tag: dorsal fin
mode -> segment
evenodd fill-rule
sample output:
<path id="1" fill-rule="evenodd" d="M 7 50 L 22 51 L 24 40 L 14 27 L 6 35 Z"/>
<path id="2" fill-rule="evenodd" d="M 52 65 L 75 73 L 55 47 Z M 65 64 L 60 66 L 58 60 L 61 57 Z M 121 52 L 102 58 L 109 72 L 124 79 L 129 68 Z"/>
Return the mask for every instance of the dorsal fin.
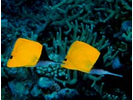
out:
<path id="1" fill-rule="evenodd" d="M 40 60 L 47 61 L 51 61 L 49 57 L 48 56 L 46 49 L 46 48 L 47 47 L 43 46 L 41 55 L 39 60 L 42 61 Z"/>

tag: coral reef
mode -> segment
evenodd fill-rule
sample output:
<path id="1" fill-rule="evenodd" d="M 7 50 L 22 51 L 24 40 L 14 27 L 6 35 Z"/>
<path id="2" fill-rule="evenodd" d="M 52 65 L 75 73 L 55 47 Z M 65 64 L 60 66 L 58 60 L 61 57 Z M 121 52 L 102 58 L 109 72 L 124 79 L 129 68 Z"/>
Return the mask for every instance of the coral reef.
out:
<path id="1" fill-rule="evenodd" d="M 132 40 L 132 18 L 131 13 L 132 9 L 131 0 L 68 0 L 47 0 L 41 1 L 31 0 L 33 1 L 25 0 L 20 1 L 16 0 L 11 1 L 7 0 L 2 0 L 1 3 L 2 8 L 1 13 L 1 46 L 2 50 L 1 55 L 1 79 L 2 77 L 1 94 L 2 100 L 36 100 L 40 99 L 51 100 L 90 100 L 131 100 L 131 88 L 132 84 L 131 80 L 132 58 L 131 54 L 132 54 L 131 48 Z M 77 40 L 82 41 L 89 44 L 98 49 L 101 53 L 100 57 L 94 66 L 94 68 L 97 68 L 106 70 L 123 75 L 123 78 L 114 77 L 114 76 L 97 75 L 93 75 L 84 73 L 77 71 L 70 70 L 63 68 L 59 65 L 39 66 L 32 68 L 7 68 L 6 64 L 11 52 L 13 48 L 14 43 L 18 37 L 25 38 L 40 42 L 45 47 L 47 52 L 50 59 L 57 62 L 62 62 L 64 59 L 70 46 L 73 42 Z"/>
<path id="2" fill-rule="evenodd" d="M 51 94 L 46 95 L 44 96 L 46 100 L 54 100 L 52 99 L 59 100 L 69 100 L 78 99 L 79 94 L 77 90 L 73 89 L 65 88 L 63 89 L 58 92 L 54 92 Z"/>

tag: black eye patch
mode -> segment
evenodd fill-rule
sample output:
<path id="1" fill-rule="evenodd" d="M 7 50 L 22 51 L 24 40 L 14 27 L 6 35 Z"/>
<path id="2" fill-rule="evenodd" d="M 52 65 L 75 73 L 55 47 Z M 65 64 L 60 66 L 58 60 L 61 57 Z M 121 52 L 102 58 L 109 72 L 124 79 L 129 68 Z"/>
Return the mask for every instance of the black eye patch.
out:
<path id="1" fill-rule="evenodd" d="M 11 59 L 14 57 L 11 55 L 10 58 Z"/>

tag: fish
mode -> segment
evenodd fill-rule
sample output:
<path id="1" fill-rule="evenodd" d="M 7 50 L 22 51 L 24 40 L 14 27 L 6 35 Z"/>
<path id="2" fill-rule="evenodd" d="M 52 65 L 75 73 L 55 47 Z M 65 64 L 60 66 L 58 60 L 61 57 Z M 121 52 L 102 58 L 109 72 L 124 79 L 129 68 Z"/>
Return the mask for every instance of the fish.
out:
<path id="1" fill-rule="evenodd" d="M 7 67 L 11 68 L 20 67 L 35 67 L 41 59 L 42 62 L 43 60 L 43 65 L 46 64 L 50 65 L 51 64 L 59 64 L 54 61 L 50 60 L 46 52 L 46 50 L 44 46 L 38 42 L 23 38 L 18 38 L 15 43 L 10 57 L 7 63 Z"/>
<path id="2" fill-rule="evenodd" d="M 97 49 L 90 45 L 84 42 L 80 41 L 75 41 L 70 47 L 64 61 L 63 62 L 64 64 L 60 66 L 63 67 L 67 69 L 73 70 L 77 70 L 81 72 L 88 73 L 86 74 L 104 75 L 111 75 L 119 77 L 124 77 L 121 75 L 117 74 L 101 69 L 95 69 L 93 68 L 100 55 L 100 51 L 97 50 Z"/>
<path id="3" fill-rule="evenodd" d="M 90 45 L 84 42 L 80 41 L 75 41 L 70 47 L 64 61 L 62 62 L 65 64 L 61 64 L 61 67 L 63 67 L 67 69 L 76 70 L 87 73 L 90 72 L 90 71 L 93 67 L 100 55 L 100 53 L 97 49 Z"/>

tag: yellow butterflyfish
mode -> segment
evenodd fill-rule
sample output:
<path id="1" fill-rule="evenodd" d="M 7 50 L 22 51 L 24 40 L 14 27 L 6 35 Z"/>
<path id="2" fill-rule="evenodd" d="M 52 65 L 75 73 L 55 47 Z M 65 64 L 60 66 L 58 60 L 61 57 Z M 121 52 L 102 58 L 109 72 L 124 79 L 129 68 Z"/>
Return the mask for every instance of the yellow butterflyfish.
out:
<path id="1" fill-rule="evenodd" d="M 67 59 L 63 61 L 64 64 L 60 66 L 68 69 L 76 70 L 80 70 L 79 71 L 87 73 L 91 70 L 93 66 L 96 62 L 99 57 L 100 53 L 97 49 L 86 43 L 79 41 L 75 41 L 70 47 L 70 49 L 69 49 L 67 54 L 65 58 Z"/>
<path id="2" fill-rule="evenodd" d="M 69 69 L 76 70 L 87 73 L 91 74 L 102 75 L 111 75 L 119 77 L 123 77 L 122 75 L 113 73 L 102 69 L 94 69 L 93 67 L 100 55 L 100 53 L 97 49 L 86 43 L 79 41 L 75 41 L 70 47 L 64 61 L 62 62 L 65 64 L 61 64 L 61 68 L 62 67 Z"/>
<path id="3" fill-rule="evenodd" d="M 42 50 L 43 47 L 40 43 L 26 39 L 22 38 L 19 38 L 17 39 L 12 52 L 10 58 L 7 63 L 7 66 L 12 68 L 13 67 L 20 67 L 24 66 L 29 67 L 35 66 L 39 60 Z"/>
<path id="4" fill-rule="evenodd" d="M 18 38 L 16 41 L 10 57 L 7 63 L 7 67 L 11 68 L 18 67 L 30 67 L 41 66 L 45 66 L 45 65 L 47 66 L 51 64 L 60 64 L 62 63 L 58 63 L 54 61 L 50 60 L 47 54 L 46 50 L 43 45 L 38 42 L 22 38 Z"/>

